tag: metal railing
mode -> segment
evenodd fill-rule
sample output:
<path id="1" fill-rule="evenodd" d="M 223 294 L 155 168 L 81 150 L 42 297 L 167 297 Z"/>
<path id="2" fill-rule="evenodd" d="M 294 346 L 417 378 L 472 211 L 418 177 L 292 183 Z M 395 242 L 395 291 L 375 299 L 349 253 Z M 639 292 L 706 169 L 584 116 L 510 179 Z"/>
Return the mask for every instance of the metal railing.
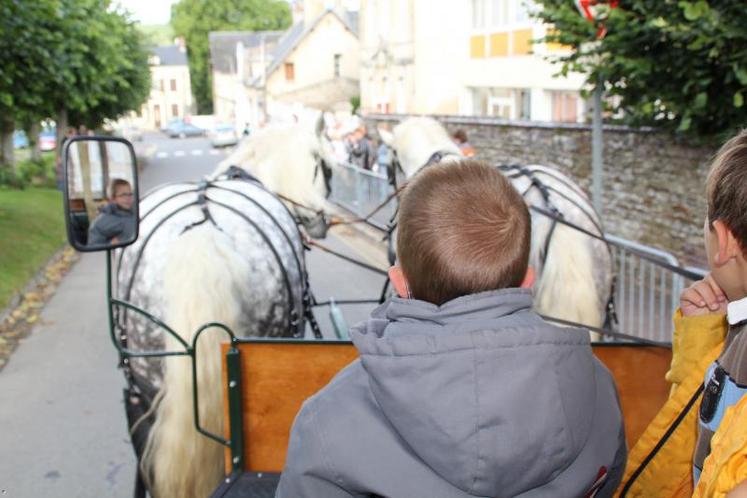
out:
<path id="1" fill-rule="evenodd" d="M 387 179 L 387 175 L 366 170 L 350 164 L 340 164 L 332 176 L 332 189 L 331 200 L 349 211 L 361 217 L 365 216 L 386 200 L 393 190 Z M 369 220 L 371 224 L 380 229 L 385 230 L 396 209 L 396 201 L 394 200 L 381 209 Z"/>
<path id="2" fill-rule="evenodd" d="M 705 270 L 694 268 L 684 268 L 671 253 L 606 233 L 611 252 L 616 283 L 615 296 L 615 309 L 618 320 L 615 331 L 644 339 L 660 342 L 671 342 L 673 312 L 677 309 L 680 292 L 695 279 L 705 275 Z M 355 215 L 364 216 L 386 199 L 393 190 L 385 175 L 364 170 L 352 165 L 344 164 L 332 176 L 332 200 Z M 396 208 L 396 201 L 392 201 L 371 220 L 371 224 L 384 231 Z"/>
<path id="3" fill-rule="evenodd" d="M 606 238 L 609 242 L 616 277 L 615 308 L 618 320 L 617 328 L 620 332 L 659 342 L 671 342 L 672 322 L 673 315 L 679 303 L 679 297 L 682 290 L 696 278 L 702 278 L 706 273 L 703 269 L 683 268 L 675 256 L 668 252 L 647 246 L 606 233 Z"/>

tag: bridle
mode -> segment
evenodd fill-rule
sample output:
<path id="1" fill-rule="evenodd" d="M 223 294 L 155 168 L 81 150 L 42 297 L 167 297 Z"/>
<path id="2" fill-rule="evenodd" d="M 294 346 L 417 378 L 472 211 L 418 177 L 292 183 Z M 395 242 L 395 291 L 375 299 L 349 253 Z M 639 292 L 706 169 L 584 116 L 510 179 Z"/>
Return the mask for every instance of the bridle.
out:
<path id="1" fill-rule="evenodd" d="M 398 157 L 396 149 L 392 148 L 392 160 L 388 166 L 387 170 L 387 174 L 390 185 L 394 188 L 395 191 L 398 190 L 397 177 L 397 173 L 405 174 L 400 161 Z M 446 156 L 453 156 L 457 158 L 462 158 L 461 154 L 446 150 L 436 150 L 428 159 L 417 171 L 421 171 L 428 167 L 441 162 Z"/>
<path id="2" fill-rule="evenodd" d="M 332 169 L 323 158 L 320 154 L 314 152 L 315 166 L 314 173 L 312 183 L 316 182 L 317 177 L 321 171 L 323 177 L 325 189 L 325 199 L 330 197 L 331 191 L 331 185 Z"/>

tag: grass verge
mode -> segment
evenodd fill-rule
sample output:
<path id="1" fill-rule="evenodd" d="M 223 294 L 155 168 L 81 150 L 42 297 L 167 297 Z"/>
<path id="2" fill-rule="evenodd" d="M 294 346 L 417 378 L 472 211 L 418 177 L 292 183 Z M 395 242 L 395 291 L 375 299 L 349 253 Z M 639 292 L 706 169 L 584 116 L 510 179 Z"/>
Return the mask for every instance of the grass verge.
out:
<path id="1" fill-rule="evenodd" d="M 62 247 L 66 239 L 61 192 L 54 189 L 46 188 L 32 188 L 21 190 L 0 187 L 0 309 L 4 309 L 14 294 L 19 292 L 49 258 Z"/>

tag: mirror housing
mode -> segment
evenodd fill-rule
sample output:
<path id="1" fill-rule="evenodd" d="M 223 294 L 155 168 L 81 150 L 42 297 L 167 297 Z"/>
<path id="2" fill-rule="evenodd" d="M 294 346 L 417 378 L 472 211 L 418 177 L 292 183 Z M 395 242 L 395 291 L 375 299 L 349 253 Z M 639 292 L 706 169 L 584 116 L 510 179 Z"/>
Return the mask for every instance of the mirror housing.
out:
<path id="1" fill-rule="evenodd" d="M 64 141 L 63 160 L 64 181 L 63 186 L 64 209 L 68 240 L 75 249 L 82 252 L 93 252 L 123 247 L 131 244 L 137 240 L 139 224 L 137 163 L 134 150 L 130 142 L 122 138 L 97 136 L 78 136 Z"/>

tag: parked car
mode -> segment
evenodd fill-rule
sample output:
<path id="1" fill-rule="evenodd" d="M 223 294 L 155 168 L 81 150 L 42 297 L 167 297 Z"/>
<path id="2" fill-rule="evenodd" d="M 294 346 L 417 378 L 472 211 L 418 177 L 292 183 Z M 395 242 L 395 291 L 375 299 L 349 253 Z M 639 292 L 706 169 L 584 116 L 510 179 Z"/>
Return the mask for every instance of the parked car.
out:
<path id="1" fill-rule="evenodd" d="M 234 126 L 230 124 L 220 124 L 215 126 L 215 128 L 208 133 L 212 147 L 221 147 L 235 145 L 238 143 L 238 134 Z"/>
<path id="2" fill-rule="evenodd" d="M 167 135 L 172 138 L 184 138 L 190 136 L 200 136 L 205 135 L 206 131 L 203 129 L 191 124 L 182 121 L 176 123 L 170 124 L 166 131 Z"/>
<path id="3" fill-rule="evenodd" d="M 164 124 L 160 128 L 163 133 L 167 133 L 169 129 L 170 128 L 179 125 L 179 124 L 184 122 L 185 121 L 181 118 L 175 118 Z"/>
<path id="4" fill-rule="evenodd" d="M 28 139 L 24 131 L 20 130 L 16 130 L 13 134 L 13 145 L 14 149 L 18 149 L 27 148 L 29 145 Z"/>
<path id="5" fill-rule="evenodd" d="M 39 147 L 41 151 L 50 151 L 55 150 L 56 146 L 56 133 L 54 129 L 48 129 L 43 131 L 39 135 Z"/>

